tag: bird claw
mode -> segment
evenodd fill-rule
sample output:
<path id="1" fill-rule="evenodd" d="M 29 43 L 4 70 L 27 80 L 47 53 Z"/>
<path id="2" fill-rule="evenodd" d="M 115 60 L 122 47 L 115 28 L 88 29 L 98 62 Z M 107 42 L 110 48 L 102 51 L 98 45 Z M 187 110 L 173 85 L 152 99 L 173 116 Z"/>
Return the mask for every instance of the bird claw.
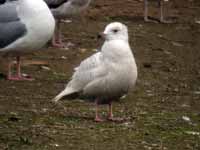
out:
<path id="1" fill-rule="evenodd" d="M 104 120 L 100 118 L 97 118 L 96 116 L 95 121 L 96 122 L 104 122 Z"/>
<path id="2" fill-rule="evenodd" d="M 52 43 L 52 46 L 56 48 L 66 48 L 64 44 L 54 43 Z"/>
<path id="3" fill-rule="evenodd" d="M 22 76 L 15 76 L 17 77 L 13 76 L 11 77 L 7 77 L 8 80 L 17 81 L 33 81 L 34 79 L 29 76 L 26 77 Z"/>

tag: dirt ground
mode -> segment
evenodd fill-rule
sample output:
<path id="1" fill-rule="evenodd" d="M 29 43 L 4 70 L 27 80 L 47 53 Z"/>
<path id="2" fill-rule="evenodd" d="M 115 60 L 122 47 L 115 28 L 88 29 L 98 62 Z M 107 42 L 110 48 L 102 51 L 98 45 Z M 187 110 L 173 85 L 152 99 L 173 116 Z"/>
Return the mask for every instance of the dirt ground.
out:
<path id="1" fill-rule="evenodd" d="M 36 53 L 24 57 L 24 60 L 34 60 L 43 61 L 47 64 L 41 65 L 23 65 L 23 71 L 33 76 L 36 80 L 31 82 L 27 81 L 19 82 L 8 81 L 4 79 L 5 69 L 5 65 L 2 60 L 1 66 L 0 93 L 0 150 L 65 150 L 69 149 L 80 150 L 124 150 L 128 149 L 139 150 L 200 150 L 200 0 L 172 0 L 166 4 L 166 14 L 168 19 L 173 19 L 175 22 L 171 24 L 147 23 L 143 22 L 143 2 L 139 0 L 94 0 L 86 15 L 86 23 L 80 22 L 80 17 L 74 18 L 72 23 L 64 23 L 62 27 L 64 32 L 64 38 L 66 43 L 68 42 L 72 43 L 69 49 L 56 49 L 52 48 L 44 49 Z M 97 39 L 97 33 L 103 31 L 105 25 L 114 21 L 119 21 L 124 23 L 128 26 L 129 30 L 130 43 L 138 65 L 139 77 L 135 90 L 119 103 L 114 103 L 114 115 L 128 119 L 122 123 L 117 123 L 109 122 L 97 123 L 93 121 L 94 113 L 94 108 L 92 103 L 85 103 L 79 100 L 74 101 L 61 100 L 58 106 L 49 102 L 57 93 L 61 91 L 69 80 L 73 72 L 73 68 L 79 64 L 81 60 L 92 54 L 101 44 Z M 157 18 L 157 7 L 156 3 L 152 2 L 150 15 Z M 108 107 L 102 106 L 101 111 L 102 116 L 106 116 Z"/>

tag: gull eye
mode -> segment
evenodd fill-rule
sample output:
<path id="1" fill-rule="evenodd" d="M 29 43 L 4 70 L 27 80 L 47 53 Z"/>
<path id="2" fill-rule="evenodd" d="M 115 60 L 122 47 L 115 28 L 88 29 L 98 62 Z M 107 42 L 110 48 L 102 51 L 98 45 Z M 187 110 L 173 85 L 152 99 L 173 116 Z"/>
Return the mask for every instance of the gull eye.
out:
<path id="1" fill-rule="evenodd" d="M 116 33 L 119 31 L 117 29 L 113 29 L 113 32 Z"/>

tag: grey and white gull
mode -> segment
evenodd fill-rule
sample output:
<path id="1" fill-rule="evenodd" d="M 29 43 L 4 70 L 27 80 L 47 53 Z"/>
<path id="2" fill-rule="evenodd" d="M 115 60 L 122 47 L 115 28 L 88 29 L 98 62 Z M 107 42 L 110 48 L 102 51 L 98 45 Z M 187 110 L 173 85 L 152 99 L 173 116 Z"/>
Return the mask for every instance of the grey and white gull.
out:
<path id="1" fill-rule="evenodd" d="M 17 59 L 17 72 L 15 76 L 13 76 L 11 70 L 12 64 L 13 63 L 9 62 L 8 69 L 8 73 L 7 78 L 10 80 L 27 80 L 31 79 L 23 76 L 21 72 L 20 57 L 23 54 L 28 53 L 35 50 L 38 50 L 44 46 L 51 38 L 54 32 L 55 26 L 55 20 L 51 12 L 46 4 L 43 0 L 18 0 L 14 1 L 7 2 L 1 5 L 0 6 L 0 52 L 7 56 L 15 56 Z"/>
<path id="2" fill-rule="evenodd" d="M 133 53 L 130 47 L 128 39 L 128 31 L 127 26 L 119 22 L 114 22 L 107 25 L 104 31 L 101 35 L 105 40 L 102 46 L 100 51 L 94 54 L 81 62 L 79 66 L 75 68 L 75 71 L 71 79 L 64 90 L 55 97 L 52 101 L 56 102 L 62 98 L 67 96 L 78 95 L 92 102 L 95 102 L 96 106 L 96 111 L 95 120 L 99 122 L 103 120 L 98 116 L 98 104 L 109 104 L 109 111 L 108 120 L 117 120 L 113 117 L 112 106 L 112 102 L 119 100 L 120 97 L 124 96 L 127 92 L 133 88 L 136 82 L 137 76 L 137 68 Z"/>
<path id="3" fill-rule="evenodd" d="M 55 33 L 52 39 L 52 46 L 57 47 L 64 47 L 64 45 L 62 41 L 61 35 L 61 31 L 60 27 L 61 21 L 62 19 L 66 19 L 67 17 L 82 13 L 89 5 L 91 1 L 92 0 L 44 0 L 47 4 L 51 10 L 56 20 L 56 26 Z"/>

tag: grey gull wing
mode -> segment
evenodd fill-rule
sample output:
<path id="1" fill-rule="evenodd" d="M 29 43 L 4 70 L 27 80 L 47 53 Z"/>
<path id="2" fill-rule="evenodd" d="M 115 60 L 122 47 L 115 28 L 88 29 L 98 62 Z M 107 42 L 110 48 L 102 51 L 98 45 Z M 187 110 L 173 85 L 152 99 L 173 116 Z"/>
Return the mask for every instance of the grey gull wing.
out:
<path id="1" fill-rule="evenodd" d="M 5 47 L 7 46 L 21 37 L 27 32 L 26 27 L 20 20 L 20 19 L 17 15 L 16 7 L 16 3 L 14 2 L 10 3 L 6 3 L 2 5 L 0 5 L 0 49 Z"/>
<path id="2" fill-rule="evenodd" d="M 86 0 L 74 0 L 73 2 L 72 0 L 72 5 L 74 5 L 80 7 L 81 7 L 87 4 L 88 2 L 88 5 L 90 1 Z"/>
<path id="3" fill-rule="evenodd" d="M 10 3 L 6 3 L 2 5 L 0 5 L 0 23 L 13 21 L 17 21 L 21 19 L 17 16 L 17 9 L 16 11 L 17 3 L 15 2 L 8 2 Z"/>
<path id="4" fill-rule="evenodd" d="M 7 1 L 5 0 L 0 0 L 0 5 L 5 3 Z"/>
<path id="5" fill-rule="evenodd" d="M 16 22 L 0 23 L 0 49 L 5 47 L 12 43 L 21 37 L 26 34 L 27 31 L 25 25 L 19 22 L 20 21 L 14 21 Z"/>
<path id="6" fill-rule="evenodd" d="M 54 9 L 57 8 L 63 4 L 71 0 L 44 0 L 47 4 L 50 9 Z"/>

